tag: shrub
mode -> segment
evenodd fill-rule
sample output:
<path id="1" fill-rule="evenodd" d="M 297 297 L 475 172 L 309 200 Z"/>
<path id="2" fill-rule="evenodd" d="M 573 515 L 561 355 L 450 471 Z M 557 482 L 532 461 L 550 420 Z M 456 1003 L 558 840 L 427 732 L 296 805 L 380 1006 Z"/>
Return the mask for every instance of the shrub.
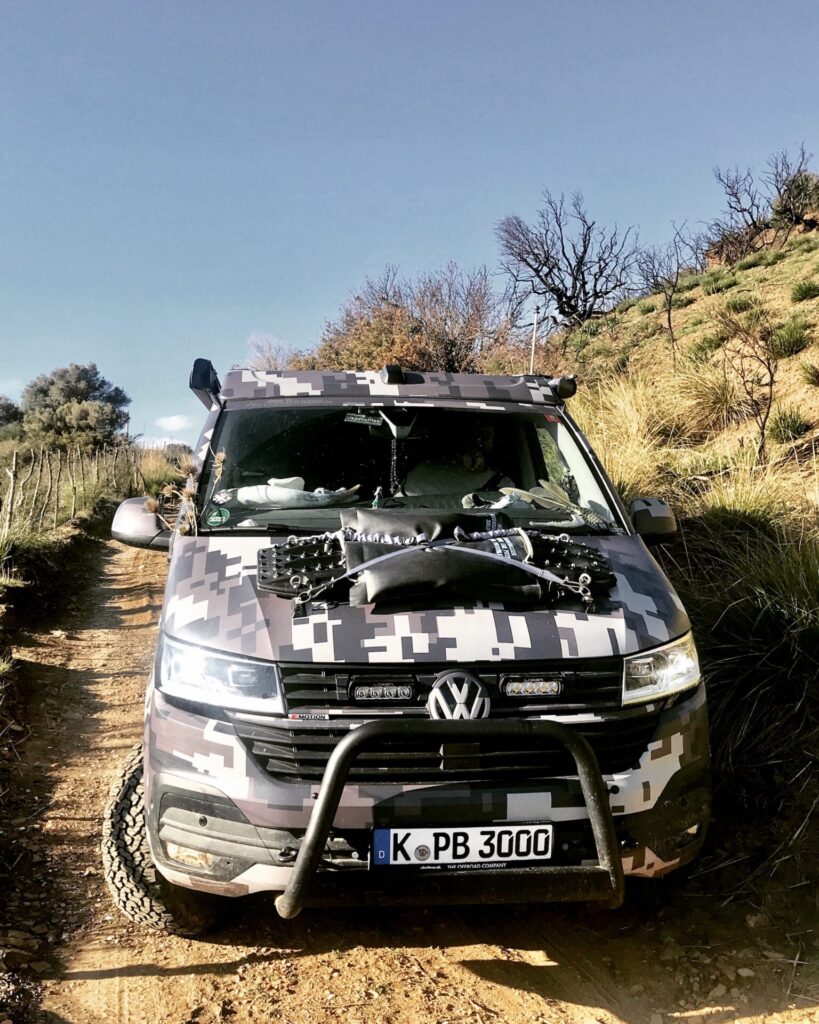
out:
<path id="1" fill-rule="evenodd" d="M 719 767 L 748 765 L 781 757 L 814 734 L 819 722 L 819 689 L 815 688 L 816 651 L 819 646 L 819 593 L 815 583 L 819 569 L 819 545 L 815 538 L 803 538 L 797 529 L 781 526 L 781 514 L 754 502 L 752 506 L 720 504 L 718 497 L 692 518 L 683 521 L 688 559 L 671 576 L 691 616 L 708 677 L 714 757 Z"/>
<path id="2" fill-rule="evenodd" d="M 772 266 L 786 259 L 788 254 L 782 250 L 773 250 L 766 253 L 764 264 L 766 266 Z"/>
<path id="3" fill-rule="evenodd" d="M 807 280 L 799 282 L 793 286 L 791 293 L 791 300 L 794 302 L 801 302 L 819 297 L 819 281 L 815 280 Z"/>
<path id="4" fill-rule="evenodd" d="M 612 371 L 614 374 L 618 374 L 626 372 L 628 368 L 630 359 L 630 354 L 626 351 L 621 351 L 614 360 L 612 364 Z"/>
<path id="5" fill-rule="evenodd" d="M 679 308 L 684 308 L 691 305 L 696 301 L 695 297 L 688 295 L 682 295 L 680 296 L 675 296 L 672 301 L 672 308 L 678 309 Z"/>
<path id="6" fill-rule="evenodd" d="M 568 340 L 568 347 L 576 354 L 580 354 L 586 347 L 589 343 L 589 338 L 587 334 L 582 331 L 575 331 L 570 334 Z"/>
<path id="7" fill-rule="evenodd" d="M 654 302 L 646 301 L 640 301 L 637 306 L 638 312 L 644 315 L 646 315 L 657 310 L 657 306 Z"/>
<path id="8" fill-rule="evenodd" d="M 786 358 L 797 354 L 807 347 L 810 341 L 807 325 L 802 319 L 792 316 L 788 321 L 775 329 L 771 337 L 770 348 L 776 358 Z"/>
<path id="9" fill-rule="evenodd" d="M 747 270 L 761 266 L 765 263 L 766 255 L 762 251 L 751 255 L 741 260 L 737 265 L 737 270 Z"/>
<path id="10" fill-rule="evenodd" d="M 727 300 L 725 304 L 725 308 L 728 312 L 735 313 L 740 313 L 748 311 L 755 305 L 754 301 L 750 296 L 744 295 L 738 295 Z"/>
<path id="11" fill-rule="evenodd" d="M 691 415 L 698 423 L 703 432 L 722 429 L 735 420 L 744 418 L 748 411 L 744 403 L 739 400 L 735 383 L 725 370 L 724 366 L 707 364 L 693 368 L 693 372 L 687 372 L 681 382 L 692 404 Z"/>
<path id="12" fill-rule="evenodd" d="M 719 349 L 724 345 L 727 340 L 727 335 L 721 331 L 706 334 L 699 338 L 691 347 L 688 354 L 690 358 L 696 362 L 702 362 L 706 361 Z"/>
<path id="13" fill-rule="evenodd" d="M 800 365 L 800 374 L 804 383 L 811 386 L 819 386 L 819 365 L 806 361 Z"/>
<path id="14" fill-rule="evenodd" d="M 735 275 L 725 275 L 721 270 L 709 271 L 703 278 L 702 285 L 703 294 L 710 295 L 724 292 L 738 284 L 738 280 Z"/>
<path id="15" fill-rule="evenodd" d="M 699 287 L 701 280 L 701 275 L 697 274 L 681 277 L 677 286 L 677 290 L 684 293 Z"/>
<path id="16" fill-rule="evenodd" d="M 172 483 L 181 483 L 184 475 L 180 469 L 179 465 L 168 459 L 164 449 L 158 448 L 144 449 L 140 454 L 139 465 L 139 471 L 147 494 L 156 494 L 167 484 Z"/>
<path id="17" fill-rule="evenodd" d="M 768 427 L 770 436 L 774 441 L 784 444 L 794 441 L 801 437 L 811 429 L 811 424 L 796 407 L 789 406 L 781 406 L 772 413 L 770 419 Z"/>
<path id="18" fill-rule="evenodd" d="M 624 300 L 618 304 L 615 308 L 618 312 L 625 312 L 637 305 L 640 300 L 636 297 L 632 297 Z"/>

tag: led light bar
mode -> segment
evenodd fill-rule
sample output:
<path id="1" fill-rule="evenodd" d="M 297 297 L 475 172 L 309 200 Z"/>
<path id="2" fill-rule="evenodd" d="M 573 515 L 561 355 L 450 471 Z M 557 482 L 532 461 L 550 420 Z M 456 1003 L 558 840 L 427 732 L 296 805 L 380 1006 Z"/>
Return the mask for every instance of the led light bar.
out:
<path id="1" fill-rule="evenodd" d="M 376 684 L 371 685 L 355 684 L 351 688 L 351 697 L 357 701 L 410 701 L 413 697 L 413 689 L 412 685 Z"/>
<path id="2" fill-rule="evenodd" d="M 507 678 L 504 682 L 504 692 L 506 696 L 519 698 L 540 696 L 556 696 L 562 692 L 562 680 L 556 677 L 552 678 L 545 677 L 541 678 Z"/>

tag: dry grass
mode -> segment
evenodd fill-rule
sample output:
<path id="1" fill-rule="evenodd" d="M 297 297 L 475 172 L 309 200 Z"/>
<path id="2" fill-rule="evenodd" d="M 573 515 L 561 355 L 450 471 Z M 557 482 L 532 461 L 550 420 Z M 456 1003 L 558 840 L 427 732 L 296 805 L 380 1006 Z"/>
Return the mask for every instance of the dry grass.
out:
<path id="1" fill-rule="evenodd" d="M 175 461 L 168 458 L 164 449 L 160 448 L 142 449 L 139 455 L 138 467 L 144 486 L 145 492 L 149 494 L 157 494 L 166 484 L 181 484 L 184 480 L 186 474 L 181 466 Z"/>
<path id="2" fill-rule="evenodd" d="M 602 378 L 582 395 L 578 418 L 626 502 L 643 495 L 669 499 L 681 523 L 680 537 L 666 554 L 667 568 L 690 613 L 709 678 L 714 728 L 714 754 L 718 765 L 738 768 L 765 757 L 782 756 L 795 739 L 803 745 L 812 741 L 819 726 L 819 696 L 813 683 L 819 664 L 819 528 L 816 461 L 799 459 L 791 449 L 759 466 L 725 366 L 682 362 L 674 372 Z"/>

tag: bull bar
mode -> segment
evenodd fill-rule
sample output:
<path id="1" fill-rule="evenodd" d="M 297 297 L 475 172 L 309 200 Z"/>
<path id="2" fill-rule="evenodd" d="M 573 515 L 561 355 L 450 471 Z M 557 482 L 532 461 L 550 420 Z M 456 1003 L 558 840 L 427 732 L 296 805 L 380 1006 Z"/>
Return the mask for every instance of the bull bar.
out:
<path id="1" fill-rule="evenodd" d="M 560 744 L 572 754 L 591 825 L 598 865 L 538 868 L 537 876 L 551 876 L 557 887 L 576 888 L 578 893 L 573 898 L 604 900 L 612 907 L 621 906 L 624 894 L 624 875 L 607 790 L 593 750 L 587 740 L 562 723 L 546 720 L 515 719 L 508 721 L 422 721 L 398 720 L 369 722 L 352 730 L 335 747 L 328 761 L 317 798 L 286 889 L 274 901 L 280 917 L 288 919 L 296 917 L 307 902 L 353 761 L 364 749 L 384 740 L 422 736 L 447 741 L 492 739 L 523 740 Z M 505 869 L 504 877 L 517 875 L 531 879 L 536 874 L 532 869 Z M 560 900 L 561 894 L 556 890 L 552 898 Z M 478 878 L 492 873 L 479 872 Z"/>

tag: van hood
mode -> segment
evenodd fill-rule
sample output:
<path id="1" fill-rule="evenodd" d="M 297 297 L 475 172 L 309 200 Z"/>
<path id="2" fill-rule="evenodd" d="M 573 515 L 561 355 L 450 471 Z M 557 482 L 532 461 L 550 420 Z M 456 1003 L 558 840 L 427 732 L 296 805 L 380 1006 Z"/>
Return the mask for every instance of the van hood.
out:
<path id="1" fill-rule="evenodd" d="M 691 627 L 681 601 L 639 537 L 623 535 L 581 538 L 604 553 L 616 578 L 616 586 L 588 612 L 571 605 L 509 609 L 495 602 L 382 612 L 371 606 L 352 607 L 341 604 L 293 617 L 292 602 L 257 588 L 257 553 L 260 547 L 279 542 L 284 538 L 211 534 L 194 537 L 175 537 L 161 626 L 168 636 L 227 653 L 283 662 L 326 663 L 414 663 L 471 662 L 600 657 L 631 654 L 682 636 Z"/>

